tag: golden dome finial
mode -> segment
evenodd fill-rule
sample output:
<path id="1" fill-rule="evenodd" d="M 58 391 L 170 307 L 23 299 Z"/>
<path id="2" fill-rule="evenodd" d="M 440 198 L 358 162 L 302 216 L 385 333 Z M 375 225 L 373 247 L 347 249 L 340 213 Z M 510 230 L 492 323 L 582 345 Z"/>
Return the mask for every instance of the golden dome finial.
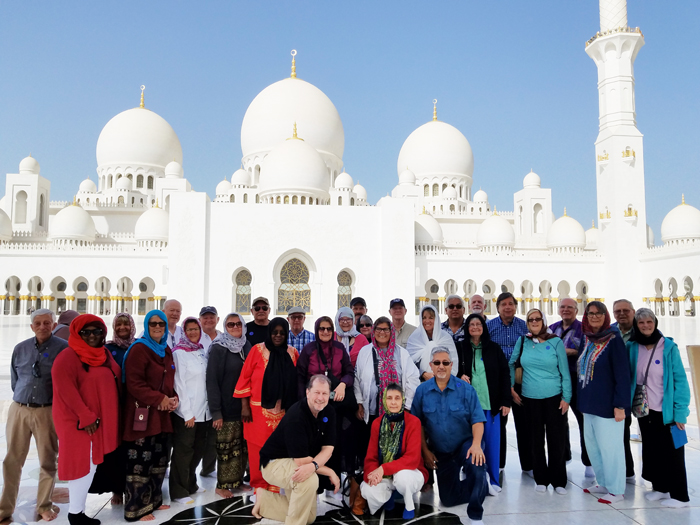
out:
<path id="1" fill-rule="evenodd" d="M 682 203 L 680 204 L 685 205 L 686 203 L 685 204 L 684 194 L 682 194 L 682 195 Z"/>
<path id="2" fill-rule="evenodd" d="M 74 196 L 72 204 L 73 206 L 77 206 L 77 198 L 74 194 Z"/>
<path id="3" fill-rule="evenodd" d="M 291 78 L 297 78 L 296 72 L 295 57 L 297 53 L 297 52 L 294 48 L 291 52 L 291 56 L 293 57 L 292 62 L 291 74 Z"/>
<path id="4" fill-rule="evenodd" d="M 564 209 L 564 217 L 567 217 L 567 210 L 565 206 Z"/>
<path id="5" fill-rule="evenodd" d="M 303 141 L 304 139 L 299 138 L 297 134 L 297 124 L 295 120 L 293 128 L 293 136 L 285 140 L 299 140 Z"/>
<path id="6" fill-rule="evenodd" d="M 592 227 L 593 229 L 597 228 L 595 226 L 595 220 L 592 220 Z"/>
<path id="7" fill-rule="evenodd" d="M 494 210 L 493 214 L 494 216 L 498 215 L 497 210 L 495 204 L 494 206 Z"/>
<path id="8" fill-rule="evenodd" d="M 140 108 L 145 108 L 144 99 L 144 95 L 145 85 L 141 85 L 140 87 L 141 91 L 140 106 Z"/>
<path id="9" fill-rule="evenodd" d="M 437 103 L 437 99 L 434 99 L 433 102 L 434 106 L 433 111 L 433 121 L 437 121 L 437 111 L 436 107 Z"/>
<path id="10" fill-rule="evenodd" d="M 158 199 L 156 199 L 154 207 L 157 208 L 159 208 L 159 204 Z"/>

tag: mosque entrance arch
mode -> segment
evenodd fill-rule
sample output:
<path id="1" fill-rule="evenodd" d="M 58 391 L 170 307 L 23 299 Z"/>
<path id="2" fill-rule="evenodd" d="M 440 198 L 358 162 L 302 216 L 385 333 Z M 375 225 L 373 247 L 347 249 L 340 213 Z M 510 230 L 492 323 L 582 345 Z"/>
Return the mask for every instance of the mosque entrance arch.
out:
<path id="1" fill-rule="evenodd" d="M 693 294 L 693 281 L 689 276 L 685 276 L 683 280 L 684 302 L 684 312 L 685 316 L 694 317 L 695 315 L 695 302 Z"/>
<path id="2" fill-rule="evenodd" d="M 655 295 L 654 299 L 655 309 L 655 315 L 660 316 L 665 316 L 665 304 L 663 298 L 663 284 L 661 280 L 657 278 L 654 282 L 654 287 Z"/>
<path id="3" fill-rule="evenodd" d="M 678 291 L 678 285 L 676 280 L 673 277 L 669 279 L 668 284 L 669 295 L 668 298 L 668 311 L 669 315 L 674 316 L 680 316 L 680 311 L 679 302 L 677 293 Z"/>

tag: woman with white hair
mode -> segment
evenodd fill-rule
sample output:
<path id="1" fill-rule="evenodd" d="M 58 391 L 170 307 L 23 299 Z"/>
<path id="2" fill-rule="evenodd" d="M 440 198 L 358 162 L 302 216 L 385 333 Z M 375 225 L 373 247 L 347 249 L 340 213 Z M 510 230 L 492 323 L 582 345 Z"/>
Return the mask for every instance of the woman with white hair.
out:
<path id="1" fill-rule="evenodd" d="M 652 491 L 646 494 L 647 500 L 660 502 L 664 507 L 689 507 L 689 501 L 684 453 L 685 426 L 689 412 L 690 389 L 677 344 L 658 330 L 658 321 L 651 309 L 641 308 L 635 312 L 633 335 L 627 345 L 630 355 L 632 395 L 632 413 L 637 417 L 642 437 L 642 478 L 652 483 Z"/>

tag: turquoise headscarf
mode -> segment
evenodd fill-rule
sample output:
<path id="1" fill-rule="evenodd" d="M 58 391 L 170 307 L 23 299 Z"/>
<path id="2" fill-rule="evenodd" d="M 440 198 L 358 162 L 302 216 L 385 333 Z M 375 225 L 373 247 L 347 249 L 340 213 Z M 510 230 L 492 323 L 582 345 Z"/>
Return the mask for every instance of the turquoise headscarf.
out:
<path id="1" fill-rule="evenodd" d="M 129 347 L 125 353 L 122 368 L 122 381 L 125 382 L 126 360 L 133 346 L 139 343 L 146 345 L 157 354 L 162 359 L 165 355 L 165 350 L 167 347 L 167 318 L 164 312 L 160 310 L 152 310 L 144 317 L 144 329 L 143 336 L 135 340 Z M 150 335 L 148 325 L 151 318 L 156 316 L 166 323 L 166 330 L 160 342 L 155 341 Z"/>

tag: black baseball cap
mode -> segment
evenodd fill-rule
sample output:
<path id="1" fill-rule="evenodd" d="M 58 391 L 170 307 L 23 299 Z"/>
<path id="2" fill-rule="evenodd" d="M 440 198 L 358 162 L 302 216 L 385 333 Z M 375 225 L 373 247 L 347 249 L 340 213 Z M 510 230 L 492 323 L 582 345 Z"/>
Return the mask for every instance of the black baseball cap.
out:
<path id="1" fill-rule="evenodd" d="M 395 298 L 390 301 L 390 309 L 395 306 L 398 305 L 402 306 L 402 307 L 406 308 L 404 301 L 400 298 Z"/>
<path id="2" fill-rule="evenodd" d="M 365 307 L 367 306 L 366 303 L 366 301 L 361 297 L 356 297 L 351 299 L 350 306 L 352 307 L 356 305 L 356 304 L 360 304 Z"/>
<path id="3" fill-rule="evenodd" d="M 200 311 L 199 315 L 200 317 L 206 314 L 210 314 L 210 313 L 218 316 L 218 313 L 216 308 L 212 306 L 204 306 Z"/>

